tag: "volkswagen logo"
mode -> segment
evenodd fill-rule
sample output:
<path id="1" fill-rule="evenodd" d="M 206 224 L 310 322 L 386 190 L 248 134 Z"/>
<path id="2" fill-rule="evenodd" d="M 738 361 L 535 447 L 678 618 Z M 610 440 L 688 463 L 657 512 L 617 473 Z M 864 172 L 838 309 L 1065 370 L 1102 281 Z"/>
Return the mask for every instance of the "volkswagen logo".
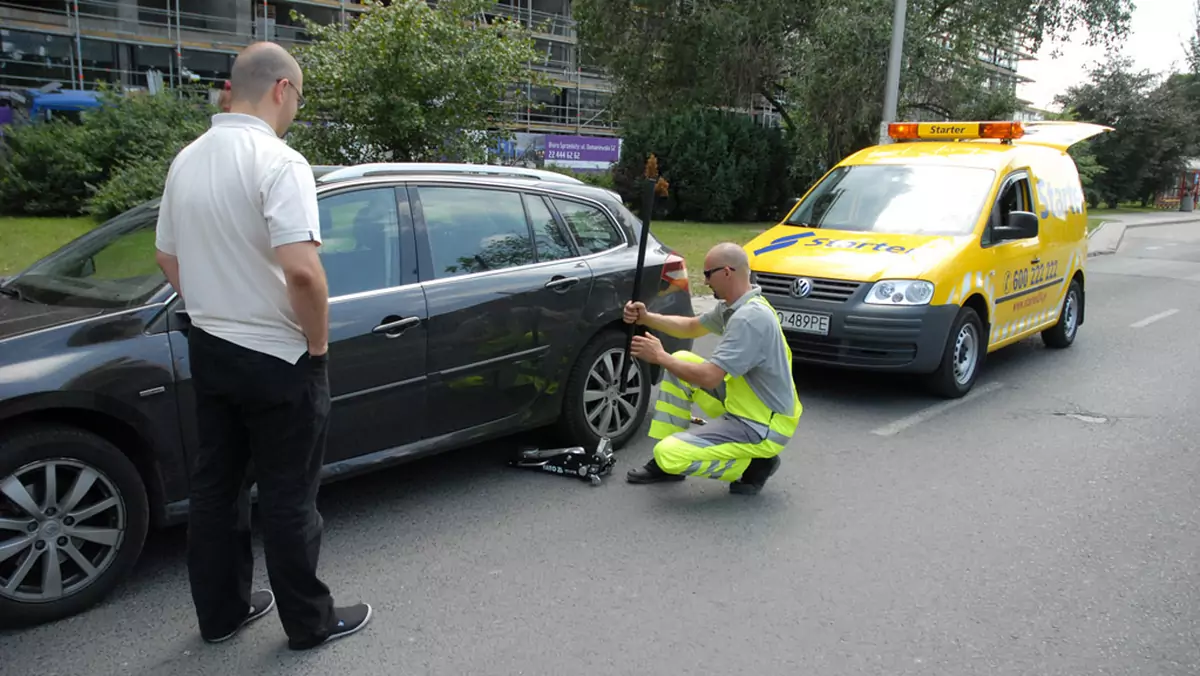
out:
<path id="1" fill-rule="evenodd" d="M 792 281 L 790 292 L 795 298 L 805 298 L 812 292 L 812 280 L 805 278 L 798 278 Z"/>

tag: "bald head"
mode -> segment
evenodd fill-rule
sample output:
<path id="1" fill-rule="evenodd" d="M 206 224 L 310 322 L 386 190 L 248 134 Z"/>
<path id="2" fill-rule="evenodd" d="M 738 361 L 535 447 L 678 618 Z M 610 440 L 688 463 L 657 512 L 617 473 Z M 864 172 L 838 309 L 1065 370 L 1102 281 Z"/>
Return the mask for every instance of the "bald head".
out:
<path id="1" fill-rule="evenodd" d="M 255 104 L 259 103 L 281 79 L 285 78 L 297 87 L 301 87 L 301 70 L 295 59 L 280 45 L 269 42 L 257 42 L 244 49 L 235 60 L 231 72 L 230 82 L 233 101 Z"/>
<path id="2" fill-rule="evenodd" d="M 746 293 L 751 287 L 748 255 L 740 245 L 732 242 L 722 242 L 711 248 L 706 256 L 704 264 L 706 282 L 713 291 L 716 298 L 732 302 Z"/>
<path id="3" fill-rule="evenodd" d="M 742 246 L 732 242 L 722 242 L 710 249 L 708 256 L 709 267 L 728 266 L 735 269 L 739 273 L 748 274 L 749 270 L 748 256 Z"/>

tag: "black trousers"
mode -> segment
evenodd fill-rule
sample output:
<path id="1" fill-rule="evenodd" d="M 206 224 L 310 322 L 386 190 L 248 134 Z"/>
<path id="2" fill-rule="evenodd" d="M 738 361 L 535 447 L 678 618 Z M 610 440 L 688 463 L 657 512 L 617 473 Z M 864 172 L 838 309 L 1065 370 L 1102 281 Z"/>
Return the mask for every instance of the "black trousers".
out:
<path id="1" fill-rule="evenodd" d="M 306 354 L 294 365 L 272 356 L 238 346 L 193 327 L 189 329 L 189 353 L 196 403 L 199 449 L 192 461 L 187 555 L 191 589 L 202 636 L 209 639 L 223 636 L 236 628 L 248 613 L 254 565 L 251 545 L 249 488 L 257 482 L 267 571 L 283 627 L 292 642 L 309 642 L 325 638 L 333 623 L 333 601 L 329 589 L 316 575 L 323 525 L 316 503 L 320 470 L 323 464 L 330 404 L 326 357 L 314 358 Z"/>

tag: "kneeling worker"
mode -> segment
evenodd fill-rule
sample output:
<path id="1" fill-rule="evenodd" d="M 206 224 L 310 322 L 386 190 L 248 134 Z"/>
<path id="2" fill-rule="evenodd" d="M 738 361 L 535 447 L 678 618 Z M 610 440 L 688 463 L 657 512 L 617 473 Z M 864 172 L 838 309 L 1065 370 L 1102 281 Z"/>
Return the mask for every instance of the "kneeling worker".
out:
<path id="1" fill-rule="evenodd" d="M 781 464 L 778 456 L 793 435 L 803 409 L 792 376 L 792 356 L 775 311 L 750 282 L 748 255 L 740 246 L 726 242 L 711 248 L 705 259 L 704 277 L 720 303 L 712 310 L 695 318 L 648 313 L 643 303 L 626 303 L 623 319 L 680 338 L 697 338 L 709 333 L 721 335 L 721 340 L 709 361 L 685 350 L 669 355 L 654 335 L 634 336 L 631 351 L 634 357 L 663 367 L 664 373 L 649 433 L 657 442 L 652 460 L 627 474 L 631 483 L 652 483 L 683 480 L 687 476 L 701 476 L 729 482 L 732 494 L 757 494 Z M 711 419 L 708 424 L 690 431 L 693 403 Z"/>

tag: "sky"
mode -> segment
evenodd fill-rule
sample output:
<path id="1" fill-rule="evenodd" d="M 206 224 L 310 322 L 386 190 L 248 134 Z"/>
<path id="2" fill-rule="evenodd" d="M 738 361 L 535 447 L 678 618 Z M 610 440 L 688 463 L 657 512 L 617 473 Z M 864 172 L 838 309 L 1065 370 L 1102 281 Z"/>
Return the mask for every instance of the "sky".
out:
<path id="1" fill-rule="evenodd" d="M 1184 67 L 1186 43 L 1194 33 L 1196 24 L 1196 0 L 1134 0 L 1135 4 L 1128 39 L 1124 41 L 1122 53 L 1133 60 L 1135 68 L 1161 72 Z M 1057 110 L 1052 98 L 1071 86 L 1086 80 L 1087 72 L 1094 63 L 1106 57 L 1102 47 L 1087 47 L 1082 44 L 1086 34 L 1072 36 L 1070 43 L 1045 44 L 1036 61 L 1026 61 L 1019 64 L 1018 73 L 1036 81 L 1018 86 L 1017 94 L 1037 108 Z M 1056 46 L 1061 53 L 1057 59 L 1051 58 L 1051 51 Z"/>

